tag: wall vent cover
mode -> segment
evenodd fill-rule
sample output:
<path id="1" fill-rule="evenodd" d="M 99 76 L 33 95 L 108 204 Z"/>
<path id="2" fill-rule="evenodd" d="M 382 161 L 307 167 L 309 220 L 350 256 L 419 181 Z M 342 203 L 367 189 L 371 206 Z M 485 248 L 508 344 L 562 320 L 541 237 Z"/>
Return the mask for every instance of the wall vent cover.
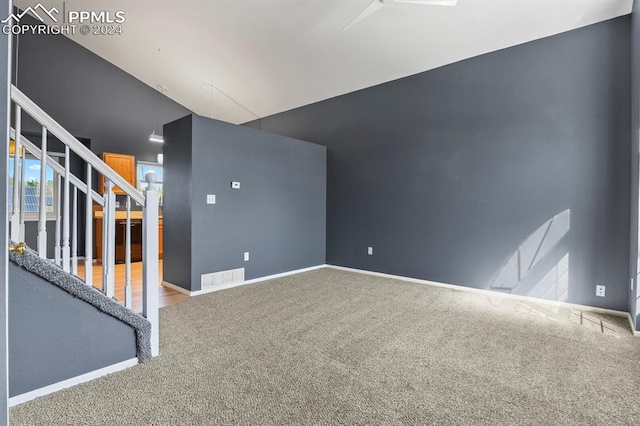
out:
<path id="1" fill-rule="evenodd" d="M 201 275 L 201 289 L 203 290 L 226 286 L 243 282 L 244 280 L 244 268 L 239 268 L 231 270 L 221 271 Z"/>

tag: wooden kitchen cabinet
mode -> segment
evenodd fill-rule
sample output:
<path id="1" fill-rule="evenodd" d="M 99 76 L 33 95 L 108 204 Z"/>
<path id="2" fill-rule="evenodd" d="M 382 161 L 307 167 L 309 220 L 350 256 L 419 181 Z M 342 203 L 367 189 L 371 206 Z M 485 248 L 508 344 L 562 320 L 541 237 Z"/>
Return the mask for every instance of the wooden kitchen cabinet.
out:
<path id="1" fill-rule="evenodd" d="M 104 152 L 102 157 L 103 161 L 127 181 L 135 188 L 137 184 L 135 156 L 123 154 Z M 102 193 L 105 193 L 106 189 L 104 176 L 100 174 L 99 177 L 99 187 Z M 123 195 L 126 193 L 119 187 L 114 187 L 114 194 Z"/>
<path id="2" fill-rule="evenodd" d="M 133 211 L 131 215 L 131 262 L 142 261 L 142 211 Z M 116 211 L 116 245 L 115 249 L 116 263 L 125 263 L 126 222 L 126 212 L 122 211 Z M 95 257 L 98 262 L 102 262 L 102 245 L 103 235 L 102 231 L 103 221 L 102 211 L 96 211 L 94 214 L 94 249 Z M 158 221 L 159 249 L 159 259 L 163 259 L 163 220 L 161 216 Z"/>

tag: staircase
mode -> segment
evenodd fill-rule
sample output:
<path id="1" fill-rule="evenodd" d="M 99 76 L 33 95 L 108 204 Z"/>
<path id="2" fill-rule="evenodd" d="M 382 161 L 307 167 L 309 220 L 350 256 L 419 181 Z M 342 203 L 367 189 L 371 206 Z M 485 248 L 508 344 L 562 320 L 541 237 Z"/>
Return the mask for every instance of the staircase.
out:
<path id="1" fill-rule="evenodd" d="M 159 355 L 158 254 L 158 193 L 153 184 L 157 179 L 152 172 L 144 176 L 148 187 L 141 193 L 93 153 L 18 89 L 11 85 L 12 117 L 10 158 L 13 162 L 9 175 L 10 193 L 10 237 L 13 242 L 25 242 L 25 200 L 32 206 L 37 198 L 38 212 L 37 246 L 28 256 L 37 257 L 52 266 L 45 278 L 70 283 L 78 291 L 76 283 L 80 282 L 87 286 L 87 292 L 79 291 L 94 300 L 94 286 L 111 300 L 118 303 L 132 313 L 131 270 L 131 208 L 134 201 L 143 208 L 142 235 L 143 265 L 143 299 L 141 315 L 150 322 L 150 356 Z M 115 300 L 115 277 L 116 197 L 113 188 L 120 188 L 126 197 L 125 278 L 125 292 L 122 300 Z M 102 283 L 93 283 L 94 205 L 102 209 L 102 259 L 97 259 L 102 265 Z M 24 136 L 22 124 L 25 117 L 41 126 L 41 140 L 37 143 Z M 64 144 L 64 156 L 60 162 L 55 160 L 47 150 L 47 142 L 50 134 Z M 38 185 L 24 180 L 27 158 L 31 162 L 38 160 L 40 177 Z M 70 157 L 74 153 L 86 163 L 86 175 L 82 177 L 71 174 Z M 84 216 L 84 259 L 78 258 L 78 239 L 81 232 L 78 219 L 79 210 Z M 52 254 L 47 247 L 47 220 L 55 220 L 55 242 Z M 21 266 L 37 264 L 32 259 L 21 261 L 12 253 L 11 260 Z M 105 187 L 94 190 L 99 185 L 93 179 L 94 173 L 104 177 Z M 53 188 L 47 188 L 47 167 L 53 170 Z M 84 261 L 84 278 L 78 277 L 78 263 Z M 79 192 L 85 195 L 84 207 L 78 203 Z M 23 252 L 22 246 L 13 245 L 14 251 Z M 53 201 L 56 208 L 47 208 Z"/>

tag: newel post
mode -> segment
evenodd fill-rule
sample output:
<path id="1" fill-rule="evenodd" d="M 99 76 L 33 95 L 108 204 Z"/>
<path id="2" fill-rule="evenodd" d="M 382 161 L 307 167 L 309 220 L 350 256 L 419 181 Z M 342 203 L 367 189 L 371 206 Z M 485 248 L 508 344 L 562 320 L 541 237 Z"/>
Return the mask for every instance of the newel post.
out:
<path id="1" fill-rule="evenodd" d="M 159 205 L 157 188 L 153 185 L 156 181 L 156 175 L 152 172 L 148 172 L 145 176 L 145 180 L 147 184 L 145 191 L 145 203 L 143 213 L 143 314 L 150 322 L 152 326 L 151 343 L 152 356 L 159 356 L 159 309 L 158 294 L 159 288 L 158 265 L 159 250 L 158 229 L 158 209 Z"/>

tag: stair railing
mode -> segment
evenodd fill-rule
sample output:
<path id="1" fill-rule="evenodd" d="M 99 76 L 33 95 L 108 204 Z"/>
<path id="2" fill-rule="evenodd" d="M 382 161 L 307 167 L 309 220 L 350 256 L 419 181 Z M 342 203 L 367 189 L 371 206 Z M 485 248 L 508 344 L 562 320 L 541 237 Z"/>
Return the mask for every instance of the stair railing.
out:
<path id="1" fill-rule="evenodd" d="M 12 84 L 11 89 L 11 99 L 14 106 L 14 125 L 11 129 L 13 168 L 11 187 L 10 237 L 14 241 L 25 241 L 25 175 L 27 152 L 40 162 L 40 181 L 38 189 L 38 225 L 37 248 L 40 257 L 49 259 L 47 228 L 47 198 L 53 198 L 48 194 L 46 179 L 47 166 L 53 169 L 55 214 L 55 241 L 52 260 L 66 272 L 78 275 L 78 191 L 85 194 L 85 233 L 84 280 L 87 285 L 93 285 L 93 244 L 94 202 L 102 207 L 103 222 L 102 283 L 101 289 L 108 297 L 115 297 L 115 265 L 116 209 L 115 187 L 120 188 L 126 196 L 125 269 L 124 298 L 120 300 L 127 308 L 132 308 L 131 273 L 131 203 L 136 202 L 143 207 L 142 248 L 143 252 L 142 271 L 142 314 L 151 322 L 152 328 L 151 344 L 153 357 L 159 354 L 158 253 L 158 189 L 153 185 L 157 178 L 151 172 L 145 176 L 147 186 L 143 194 L 139 191 L 92 152 Z M 40 148 L 22 134 L 22 118 L 23 112 L 39 123 L 42 129 Z M 64 163 L 61 164 L 48 154 L 47 143 L 49 133 L 64 144 Z M 70 160 L 72 151 L 86 163 L 86 178 L 82 179 L 71 173 Z M 105 187 L 103 195 L 93 189 L 92 175 L 94 171 L 104 176 Z"/>

